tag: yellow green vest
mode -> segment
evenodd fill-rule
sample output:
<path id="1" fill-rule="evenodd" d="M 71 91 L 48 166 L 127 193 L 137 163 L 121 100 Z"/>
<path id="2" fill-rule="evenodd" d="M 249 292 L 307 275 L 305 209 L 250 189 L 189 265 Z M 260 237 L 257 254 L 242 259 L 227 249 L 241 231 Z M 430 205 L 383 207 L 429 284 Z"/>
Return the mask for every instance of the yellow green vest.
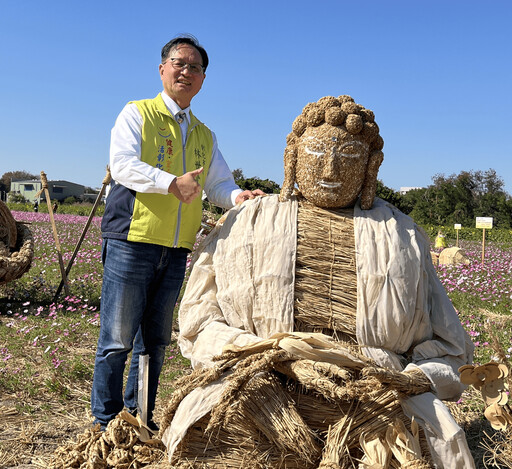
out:
<path id="1" fill-rule="evenodd" d="M 185 148 L 183 148 L 180 126 L 174 119 L 159 94 L 156 98 L 134 102 L 143 117 L 141 148 L 141 157 L 142 161 L 169 173 L 179 176 L 203 166 L 204 170 L 198 178 L 199 185 L 204 188 L 206 176 L 211 162 L 213 146 L 213 138 L 210 130 L 191 113 Z M 193 248 L 196 234 L 200 226 L 202 214 L 202 200 L 200 195 L 190 204 L 181 203 L 173 194 L 137 193 L 134 202 L 132 218 L 127 239 L 131 241 L 151 243 L 171 247 Z"/>

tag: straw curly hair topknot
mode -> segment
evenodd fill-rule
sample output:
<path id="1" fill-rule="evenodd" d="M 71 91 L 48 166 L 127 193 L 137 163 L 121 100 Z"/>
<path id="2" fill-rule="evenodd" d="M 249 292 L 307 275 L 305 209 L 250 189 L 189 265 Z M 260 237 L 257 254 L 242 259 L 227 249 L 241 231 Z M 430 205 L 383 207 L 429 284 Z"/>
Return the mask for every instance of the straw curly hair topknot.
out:
<path id="1" fill-rule="evenodd" d="M 284 166 L 285 178 L 281 191 L 280 200 L 286 200 L 290 198 L 295 183 L 296 173 L 297 148 L 298 140 L 308 127 L 316 127 L 325 123 L 335 126 L 343 127 L 346 131 L 363 139 L 369 146 L 370 154 L 363 186 L 361 193 L 361 208 L 366 209 L 371 208 L 375 196 L 378 170 L 383 160 L 383 154 L 382 150 L 384 143 L 379 133 L 379 128 L 375 121 L 375 117 L 373 112 L 354 102 L 353 98 L 347 95 L 342 95 L 338 97 L 327 96 L 320 99 L 316 102 L 307 104 L 300 115 L 295 119 L 292 125 L 292 131 L 287 137 L 287 144 L 284 154 Z"/>

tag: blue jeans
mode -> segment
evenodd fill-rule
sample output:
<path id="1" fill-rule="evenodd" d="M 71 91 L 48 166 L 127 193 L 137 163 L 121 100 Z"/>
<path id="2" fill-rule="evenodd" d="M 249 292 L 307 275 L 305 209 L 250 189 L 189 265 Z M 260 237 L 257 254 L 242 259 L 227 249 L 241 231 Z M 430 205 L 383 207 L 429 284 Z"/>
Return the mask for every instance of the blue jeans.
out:
<path id="1" fill-rule="evenodd" d="M 140 354 L 149 354 L 148 419 L 152 419 L 159 377 L 165 356 L 165 348 L 170 344 L 173 312 L 183 281 L 186 266 L 187 250 L 169 248 L 157 245 L 110 239 L 104 239 L 102 252 L 104 269 L 102 289 L 100 319 L 101 323 L 96 356 L 91 399 L 91 407 L 95 422 L 105 426 L 123 409 L 123 403 L 129 410 L 135 410 L 137 406 L 138 364 Z M 133 349 L 132 358 L 123 402 L 122 390 L 124 369 L 128 354 Z"/>

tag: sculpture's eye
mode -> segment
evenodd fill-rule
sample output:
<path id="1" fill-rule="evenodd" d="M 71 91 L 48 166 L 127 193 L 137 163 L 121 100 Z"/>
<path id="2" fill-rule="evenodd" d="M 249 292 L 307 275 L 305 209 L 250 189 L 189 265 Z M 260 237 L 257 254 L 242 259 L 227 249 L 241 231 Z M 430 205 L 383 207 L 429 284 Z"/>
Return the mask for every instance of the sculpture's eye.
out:
<path id="1" fill-rule="evenodd" d="M 325 155 L 325 150 L 323 146 L 317 145 L 306 145 L 305 148 L 305 152 L 308 154 L 318 157 Z"/>
<path id="2" fill-rule="evenodd" d="M 361 153 L 361 149 L 360 147 L 355 145 L 350 144 L 342 148 L 342 152 L 343 156 L 359 156 Z"/>
<path id="3" fill-rule="evenodd" d="M 303 142 L 305 154 L 306 153 L 313 156 L 320 157 L 324 156 L 326 152 L 326 147 L 323 141 L 320 140 L 315 137 L 309 137 Z"/>
<path id="4" fill-rule="evenodd" d="M 341 146 L 340 151 L 341 149 L 340 155 L 346 157 L 355 158 L 364 156 L 368 152 L 368 148 L 367 144 L 356 141 L 348 142 Z"/>

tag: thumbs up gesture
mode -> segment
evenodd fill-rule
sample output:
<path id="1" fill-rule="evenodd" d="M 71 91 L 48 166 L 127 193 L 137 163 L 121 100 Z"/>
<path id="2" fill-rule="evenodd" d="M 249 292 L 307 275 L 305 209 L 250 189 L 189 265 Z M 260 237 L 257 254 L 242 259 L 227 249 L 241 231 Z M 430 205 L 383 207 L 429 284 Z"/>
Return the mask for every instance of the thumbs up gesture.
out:
<path id="1" fill-rule="evenodd" d="M 169 187 L 168 192 L 172 194 L 180 200 L 181 202 L 189 204 L 202 192 L 201 187 L 197 181 L 196 178 L 203 172 L 204 168 L 200 168 L 186 173 L 182 176 L 175 178 Z"/>

